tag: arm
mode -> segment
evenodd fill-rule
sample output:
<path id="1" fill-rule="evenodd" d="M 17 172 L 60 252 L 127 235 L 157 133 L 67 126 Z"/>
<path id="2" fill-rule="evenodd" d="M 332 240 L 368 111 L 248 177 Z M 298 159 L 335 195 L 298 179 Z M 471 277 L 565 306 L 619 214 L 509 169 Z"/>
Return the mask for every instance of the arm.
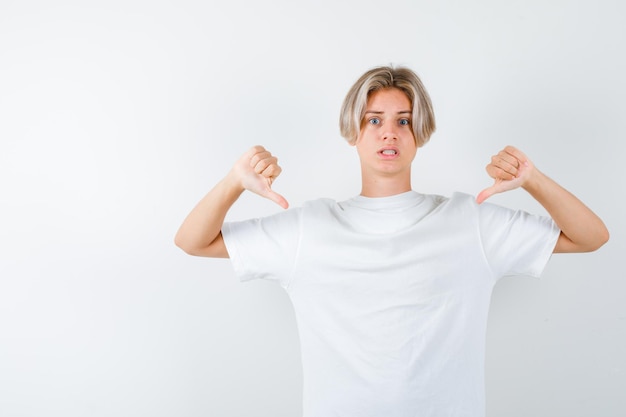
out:
<path id="1" fill-rule="evenodd" d="M 271 184 L 281 171 L 277 163 L 277 158 L 260 146 L 255 146 L 240 157 L 231 170 L 192 210 L 181 225 L 175 237 L 175 244 L 190 255 L 227 258 L 228 254 L 221 233 L 221 229 L 228 210 L 245 190 L 251 191 L 275 202 L 284 208 L 288 208 L 288 202 L 282 196 L 271 190 Z"/>
<path id="2" fill-rule="evenodd" d="M 609 232 L 600 218 L 572 194 L 534 167 L 533 163 L 520 151 L 514 147 L 508 146 L 493 157 L 486 169 L 489 175 L 495 179 L 495 184 L 484 190 L 476 197 L 479 204 L 494 194 L 522 187 L 546 209 L 561 231 L 560 235 L 554 250 L 555 253 L 590 252 L 599 248 L 609 240 Z"/>

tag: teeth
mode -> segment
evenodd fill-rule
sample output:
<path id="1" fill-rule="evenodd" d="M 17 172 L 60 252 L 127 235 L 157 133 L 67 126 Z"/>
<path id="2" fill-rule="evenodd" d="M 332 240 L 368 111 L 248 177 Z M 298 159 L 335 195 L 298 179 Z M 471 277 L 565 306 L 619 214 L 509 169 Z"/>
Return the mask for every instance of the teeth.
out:
<path id="1" fill-rule="evenodd" d="M 396 151 L 395 150 L 387 149 L 382 151 L 382 154 L 389 155 L 395 155 L 396 153 Z"/>

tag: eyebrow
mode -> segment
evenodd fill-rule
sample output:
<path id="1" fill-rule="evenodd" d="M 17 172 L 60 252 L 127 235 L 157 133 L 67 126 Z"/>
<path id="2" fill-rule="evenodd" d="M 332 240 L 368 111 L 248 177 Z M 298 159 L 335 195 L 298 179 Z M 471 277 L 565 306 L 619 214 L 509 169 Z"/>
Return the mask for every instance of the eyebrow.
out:
<path id="1" fill-rule="evenodd" d="M 365 114 L 384 114 L 384 112 L 382 111 L 371 110 L 367 110 L 366 112 L 365 110 Z M 396 113 L 397 114 L 411 114 L 411 111 L 409 110 L 404 110 Z"/>

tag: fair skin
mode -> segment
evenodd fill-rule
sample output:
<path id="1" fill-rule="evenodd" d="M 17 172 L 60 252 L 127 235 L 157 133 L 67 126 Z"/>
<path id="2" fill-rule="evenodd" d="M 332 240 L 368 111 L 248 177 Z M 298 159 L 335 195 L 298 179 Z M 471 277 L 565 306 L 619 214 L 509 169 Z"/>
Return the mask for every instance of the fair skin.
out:
<path id="1" fill-rule="evenodd" d="M 368 197 L 382 197 L 399 194 L 411 190 L 411 165 L 416 154 L 417 148 L 411 127 L 411 104 L 405 93 L 398 89 L 387 89 L 371 94 L 368 100 L 367 106 L 359 135 L 354 145 L 358 153 L 361 165 L 361 172 L 362 186 L 361 195 Z"/>
<path id="2" fill-rule="evenodd" d="M 394 195 L 411 190 L 411 165 L 417 151 L 410 124 L 411 102 L 401 90 L 393 88 L 377 91 L 370 95 L 360 133 L 354 145 L 360 158 L 362 178 L 361 196 L 380 197 Z M 524 189 L 544 207 L 561 230 L 554 253 L 594 251 L 608 241 L 609 233 L 601 219 L 572 194 L 538 170 L 526 155 L 512 146 L 508 146 L 492 158 L 486 169 L 494 184 L 480 192 L 476 199 L 479 204 L 495 194 L 519 188 Z M 285 198 L 272 190 L 271 186 L 281 171 L 276 157 L 259 145 L 246 152 L 235 164 L 229 173 L 200 201 L 183 222 L 175 238 L 175 244 L 191 255 L 227 258 L 228 254 L 220 232 L 227 212 L 242 193 L 247 190 L 269 199 L 286 209 L 288 204 Z"/>

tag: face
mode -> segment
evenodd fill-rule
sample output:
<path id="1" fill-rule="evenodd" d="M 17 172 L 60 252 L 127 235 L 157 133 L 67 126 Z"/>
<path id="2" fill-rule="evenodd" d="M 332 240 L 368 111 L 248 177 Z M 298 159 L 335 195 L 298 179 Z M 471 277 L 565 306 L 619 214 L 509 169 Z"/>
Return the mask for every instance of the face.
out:
<path id="1" fill-rule="evenodd" d="M 417 148 L 411 125 L 412 106 L 406 94 L 397 88 L 390 88 L 373 92 L 368 99 L 365 114 L 361 124 L 361 129 L 355 145 L 360 158 L 363 175 L 399 176 L 405 180 L 410 179 L 410 170 L 411 164 L 416 154 Z"/>

